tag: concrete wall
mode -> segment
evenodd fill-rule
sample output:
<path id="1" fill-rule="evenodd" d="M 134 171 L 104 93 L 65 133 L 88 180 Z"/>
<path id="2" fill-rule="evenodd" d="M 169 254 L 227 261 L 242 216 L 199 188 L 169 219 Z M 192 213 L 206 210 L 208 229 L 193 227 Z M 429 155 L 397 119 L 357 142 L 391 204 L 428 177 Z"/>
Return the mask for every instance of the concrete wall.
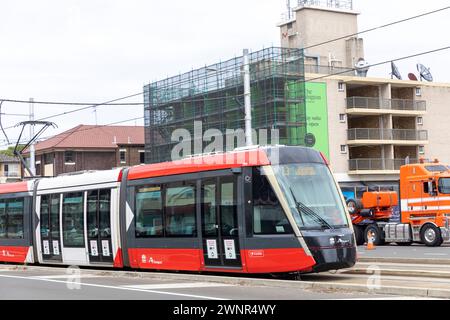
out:
<path id="1" fill-rule="evenodd" d="M 408 156 L 413 159 L 418 158 L 419 145 L 406 146 L 397 146 L 389 145 L 372 148 L 364 147 L 349 148 L 346 153 L 341 153 L 341 145 L 347 145 L 347 128 L 366 128 L 370 127 L 377 128 L 383 126 L 384 128 L 428 130 L 429 138 L 429 144 L 425 146 L 425 155 L 419 156 L 432 159 L 437 158 L 450 164 L 450 145 L 448 141 L 450 118 L 450 84 L 416 83 L 422 90 L 422 96 L 415 96 L 415 85 L 410 81 L 402 81 L 370 78 L 364 79 L 353 77 L 339 77 L 335 76 L 320 80 L 327 83 L 329 123 L 330 161 L 334 172 L 341 177 L 347 177 L 349 171 L 348 158 L 361 158 L 378 158 L 383 156 L 388 159 L 403 159 Z M 404 115 L 388 114 L 357 116 L 348 115 L 345 123 L 340 122 L 339 115 L 347 112 L 345 98 L 352 93 L 358 95 L 362 94 L 386 99 L 397 97 L 403 97 L 416 100 L 425 100 L 427 104 L 427 112 L 419 116 L 423 118 L 424 125 L 417 125 L 417 115 Z M 397 179 L 398 177 L 387 174 L 385 175 L 372 175 L 352 176 L 349 178 L 361 181 L 373 181 L 377 179 Z M 344 92 L 338 91 L 338 82 L 346 82 Z M 347 92 L 348 87 L 353 88 L 351 92 Z M 313 78 L 312 74 L 306 76 Z"/>
<path id="2" fill-rule="evenodd" d="M 324 79 L 327 84 L 328 117 L 329 129 L 330 162 L 332 167 L 335 172 L 348 172 L 348 153 L 341 153 L 341 145 L 346 145 L 347 137 L 348 119 L 344 122 L 340 122 L 339 114 L 346 114 L 346 91 L 338 91 L 338 85 L 339 81 Z"/>
<path id="3" fill-rule="evenodd" d="M 358 30 L 357 21 L 357 12 L 349 11 L 314 8 L 301 8 L 295 12 L 295 19 L 289 24 L 280 24 L 281 46 L 297 48 L 306 47 L 333 39 L 351 34 L 355 34 Z M 308 49 L 305 54 L 320 56 L 320 65 L 328 65 L 329 57 L 330 53 L 342 63 L 337 63 L 333 66 L 340 67 L 346 67 L 353 68 L 354 63 L 348 67 L 347 62 L 353 60 L 347 58 L 347 53 L 351 54 L 364 55 L 362 40 L 359 39 L 351 41 L 338 41 Z M 289 30 L 288 26 L 293 26 Z M 288 34 L 293 36 L 286 36 Z"/>
<path id="4" fill-rule="evenodd" d="M 443 162 L 450 163 L 450 144 L 449 140 L 450 126 L 450 84 L 439 86 L 431 84 L 422 85 L 422 96 L 416 99 L 427 101 L 427 114 L 423 117 L 424 123 L 423 127 L 418 126 L 420 130 L 428 130 L 429 144 L 425 146 L 425 158 L 433 159 L 437 158 Z"/>

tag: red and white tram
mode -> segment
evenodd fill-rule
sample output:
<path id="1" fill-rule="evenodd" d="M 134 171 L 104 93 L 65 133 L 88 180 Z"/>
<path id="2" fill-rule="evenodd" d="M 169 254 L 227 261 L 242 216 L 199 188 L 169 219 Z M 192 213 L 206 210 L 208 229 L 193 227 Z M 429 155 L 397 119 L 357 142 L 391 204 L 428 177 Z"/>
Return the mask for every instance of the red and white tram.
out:
<path id="1" fill-rule="evenodd" d="M 97 266 L 139 269 L 254 273 L 317 272 L 352 267 L 356 261 L 356 249 L 353 231 L 343 198 L 324 157 L 314 150 L 298 147 L 269 147 L 186 159 L 181 161 L 39 179 L 0 186 L 0 261 L 5 262 Z"/>

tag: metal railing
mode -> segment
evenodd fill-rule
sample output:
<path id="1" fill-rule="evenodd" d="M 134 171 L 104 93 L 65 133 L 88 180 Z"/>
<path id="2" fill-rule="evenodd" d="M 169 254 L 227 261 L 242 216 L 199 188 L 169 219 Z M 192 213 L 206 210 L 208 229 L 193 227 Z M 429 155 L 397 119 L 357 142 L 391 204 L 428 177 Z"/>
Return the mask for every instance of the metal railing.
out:
<path id="1" fill-rule="evenodd" d="M 402 129 L 388 129 L 366 128 L 357 128 L 355 129 L 348 129 L 348 140 L 352 141 L 361 140 L 373 140 L 406 141 L 428 141 L 428 131 L 424 130 Z"/>
<path id="2" fill-rule="evenodd" d="M 297 7 L 303 8 L 304 7 L 318 7 L 333 8 L 345 10 L 353 10 L 353 0 L 297 0 Z M 292 19 L 294 16 L 294 9 L 289 7 L 289 11 L 282 14 L 282 21 L 286 21 Z M 294 3 L 294 1 L 291 2 Z"/>
<path id="3" fill-rule="evenodd" d="M 365 159 L 349 159 L 349 171 L 397 171 L 401 169 L 399 168 L 407 163 L 406 159 L 393 159 L 371 158 Z M 418 163 L 418 159 L 409 159 L 409 163 Z"/>
<path id="4" fill-rule="evenodd" d="M 410 111 L 426 111 L 427 107 L 426 101 L 418 100 L 394 99 L 385 99 L 366 97 L 351 97 L 346 99 L 347 101 L 347 109 L 366 109 L 387 110 Z"/>
<path id="5" fill-rule="evenodd" d="M 333 8 L 351 10 L 353 10 L 353 1 L 351 0 L 298 0 L 298 6 L 300 7 L 315 6 Z"/>

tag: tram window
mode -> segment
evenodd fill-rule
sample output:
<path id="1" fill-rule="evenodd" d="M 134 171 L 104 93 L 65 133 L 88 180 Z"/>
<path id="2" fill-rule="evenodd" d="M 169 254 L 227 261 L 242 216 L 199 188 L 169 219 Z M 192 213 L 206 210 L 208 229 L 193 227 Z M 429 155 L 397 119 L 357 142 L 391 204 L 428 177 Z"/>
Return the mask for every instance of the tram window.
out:
<path id="1" fill-rule="evenodd" d="M 179 237 L 195 237 L 197 233 L 196 228 L 196 217 L 195 194 L 195 188 L 192 186 L 184 186 L 180 187 L 169 187 L 166 189 L 165 206 L 165 216 L 166 236 Z"/>
<path id="2" fill-rule="evenodd" d="M 104 238 L 107 238 L 111 237 L 111 228 L 110 217 L 111 191 L 110 189 L 106 189 L 104 190 L 100 190 L 99 193 L 99 226 L 100 236 Z"/>
<path id="3" fill-rule="evenodd" d="M 63 202 L 63 234 L 64 246 L 69 247 L 84 247 L 84 227 L 83 204 L 83 193 L 70 193 L 64 195 Z"/>
<path id="4" fill-rule="evenodd" d="M 259 235 L 290 234 L 294 232 L 283 210 L 277 197 L 267 179 L 265 176 L 261 175 L 261 168 L 254 168 L 253 173 L 253 200 L 254 204 L 253 213 L 253 228 L 254 234 Z"/>
<path id="5" fill-rule="evenodd" d="M 111 236 L 110 221 L 110 199 L 111 189 L 105 189 L 103 190 L 97 190 L 88 192 L 87 203 L 88 210 L 87 214 L 88 218 L 87 222 L 88 228 L 88 237 L 98 237 L 99 235 L 104 238 L 107 238 Z M 99 213 L 99 220 L 97 223 L 97 209 Z"/>
<path id="6" fill-rule="evenodd" d="M 5 200 L 0 200 L 0 238 L 6 238 L 7 232 L 7 221 L 6 208 L 6 204 Z"/>
<path id="7" fill-rule="evenodd" d="M 161 187 L 157 186 L 153 187 L 138 187 L 136 194 L 136 216 L 135 235 L 137 238 L 156 237 L 162 237 L 163 235 L 162 203 L 162 194 Z"/>
<path id="8" fill-rule="evenodd" d="M 0 238 L 17 239 L 24 239 L 24 228 L 23 224 L 24 208 L 24 198 L 18 198 L 16 199 L 0 200 Z"/>
<path id="9" fill-rule="evenodd" d="M 7 209 L 6 207 L 8 219 L 7 236 L 10 239 L 24 239 L 24 228 L 23 224 L 24 212 L 24 198 L 18 198 L 16 199 L 9 199 L 7 202 Z"/>
<path id="10" fill-rule="evenodd" d="M 211 237 L 217 237 L 217 231 L 216 227 L 217 223 L 216 208 L 216 184 L 208 184 L 203 186 L 202 209 L 203 210 L 202 217 L 202 231 L 204 236 Z"/>
<path id="11" fill-rule="evenodd" d="M 221 184 L 221 201 L 220 205 L 221 223 L 221 229 L 222 235 L 231 236 L 237 236 L 238 227 L 237 214 L 237 210 L 236 203 L 234 195 L 234 188 L 235 184 L 232 182 L 225 182 Z"/>
<path id="12" fill-rule="evenodd" d="M 50 232 L 49 225 L 49 204 L 48 204 L 50 196 L 46 195 L 45 196 L 41 196 L 40 217 L 40 226 L 41 236 L 45 238 L 49 237 L 49 230 Z"/>

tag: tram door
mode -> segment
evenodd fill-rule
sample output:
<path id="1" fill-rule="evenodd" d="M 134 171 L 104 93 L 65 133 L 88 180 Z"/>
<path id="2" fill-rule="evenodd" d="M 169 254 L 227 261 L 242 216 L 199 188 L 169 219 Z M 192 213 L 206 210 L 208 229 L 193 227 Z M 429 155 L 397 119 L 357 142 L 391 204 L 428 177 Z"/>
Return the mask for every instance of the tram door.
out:
<path id="1" fill-rule="evenodd" d="M 241 259 L 239 245 L 239 230 L 237 214 L 237 200 L 236 179 L 234 175 L 230 177 L 222 177 L 203 181 L 202 186 L 202 209 L 201 213 L 204 261 L 206 267 L 241 267 Z"/>
<path id="2" fill-rule="evenodd" d="M 111 203 L 111 189 L 105 189 L 103 190 L 99 190 L 89 191 L 87 194 L 87 227 L 89 255 L 89 261 L 92 263 L 105 263 L 109 264 L 113 262 L 112 244 L 111 237 L 111 224 L 110 220 L 111 210 L 110 211 Z"/>
<path id="3" fill-rule="evenodd" d="M 62 260 L 60 237 L 60 195 L 41 195 L 40 220 L 41 244 L 43 259 L 45 261 L 52 261 L 61 262 Z"/>

